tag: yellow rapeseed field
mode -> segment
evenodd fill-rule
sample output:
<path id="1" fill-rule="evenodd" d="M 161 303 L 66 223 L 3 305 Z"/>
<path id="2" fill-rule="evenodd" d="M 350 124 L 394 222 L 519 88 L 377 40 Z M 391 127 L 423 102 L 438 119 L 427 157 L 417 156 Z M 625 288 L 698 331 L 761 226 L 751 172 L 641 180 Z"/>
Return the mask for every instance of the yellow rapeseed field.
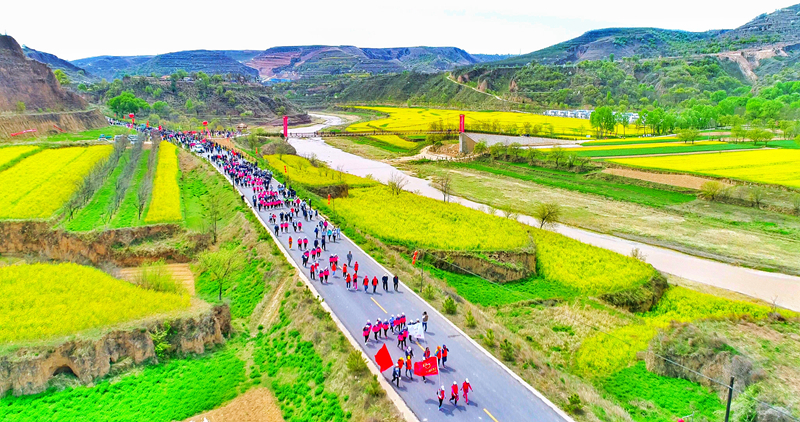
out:
<path id="1" fill-rule="evenodd" d="M 0 148 L 0 168 L 20 156 L 29 152 L 39 149 L 39 146 L 12 146 L 8 147 Z"/>
<path id="2" fill-rule="evenodd" d="M 717 153 L 635 158 L 625 158 L 609 160 L 616 163 L 638 167 L 651 168 L 682 172 L 716 176 L 768 184 L 776 184 L 800 188 L 800 150 L 786 149 L 765 150 Z"/>
<path id="3" fill-rule="evenodd" d="M 605 146 L 588 146 L 569 148 L 562 148 L 567 151 L 600 151 L 607 150 L 630 149 L 650 148 L 669 147 L 684 147 L 718 145 L 727 144 L 726 142 L 712 141 L 699 141 L 692 144 L 686 144 L 682 142 L 664 142 L 644 144 L 607 145 Z M 549 149 L 544 150 L 549 152 Z"/>
<path id="4" fill-rule="evenodd" d="M 389 118 L 356 123 L 346 129 L 351 132 L 374 131 L 396 131 L 427 130 L 430 124 L 441 121 L 446 129 L 458 130 L 459 114 L 465 114 L 466 130 L 475 129 L 480 129 L 482 125 L 497 122 L 504 131 L 511 125 L 516 125 L 520 130 L 526 122 L 531 126 L 548 124 L 552 126 L 555 133 L 572 136 L 578 136 L 576 130 L 582 128 L 584 132 L 582 138 L 591 133 L 591 126 L 588 120 L 583 119 L 547 116 L 529 113 L 507 112 L 484 112 L 418 108 L 370 107 L 359 107 L 389 114 Z M 625 133 L 637 133 L 637 128 L 629 126 Z"/>
<path id="5" fill-rule="evenodd" d="M 84 330 L 106 326 L 151 315 L 188 307 L 190 300 L 188 295 L 181 296 L 142 289 L 127 282 L 116 279 L 97 269 L 70 263 L 19 265 L 0 267 L 0 343 L 42 339 L 71 334 Z"/>
<path id="6" fill-rule="evenodd" d="M 411 149 L 415 148 L 418 144 L 414 142 L 408 141 L 396 135 L 378 135 L 370 137 L 383 142 L 406 149 Z"/>
<path id="7" fill-rule="evenodd" d="M 376 185 L 376 181 L 344 173 L 322 166 L 318 167 L 314 167 L 309 160 L 303 157 L 292 155 L 269 155 L 264 157 L 272 168 L 282 175 L 286 175 L 290 180 L 307 186 L 316 187 L 345 183 L 353 187 L 362 187 Z"/>
<path id="8" fill-rule="evenodd" d="M 173 144 L 166 142 L 162 142 L 159 147 L 157 168 L 154 178 L 152 196 L 145 220 L 146 223 L 174 222 L 182 219 L 180 199 L 180 190 L 177 179 L 179 171 L 178 164 L 177 149 Z"/>
<path id="9" fill-rule="evenodd" d="M 0 218 L 22 219 L 39 218 L 49 218 L 71 198 L 84 179 L 98 163 L 107 158 L 114 148 L 109 145 L 99 146 L 50 149 L 26 158 L 10 168 L 0 173 Z"/>

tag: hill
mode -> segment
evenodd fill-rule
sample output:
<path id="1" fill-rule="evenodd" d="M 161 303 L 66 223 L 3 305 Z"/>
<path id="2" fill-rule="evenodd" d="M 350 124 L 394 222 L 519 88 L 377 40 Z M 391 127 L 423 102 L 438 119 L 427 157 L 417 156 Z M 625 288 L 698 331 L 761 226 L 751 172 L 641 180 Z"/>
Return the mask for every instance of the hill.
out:
<path id="1" fill-rule="evenodd" d="M 100 77 L 108 80 L 112 80 L 117 77 L 122 77 L 128 69 L 136 67 L 150 60 L 154 56 L 96 56 L 72 61 L 71 63 L 85 69 L 89 72 Z"/>
<path id="2" fill-rule="evenodd" d="M 215 74 L 224 75 L 228 74 L 245 75 L 257 78 L 259 73 L 254 69 L 246 66 L 219 51 L 201 50 L 192 51 L 184 51 L 158 55 L 134 68 L 128 69 L 128 73 L 132 75 L 149 75 L 153 73 L 159 76 L 171 74 L 179 70 L 183 70 L 187 72 L 204 72 L 208 74 Z"/>
<path id="3" fill-rule="evenodd" d="M 288 79 L 295 80 L 303 77 L 352 73 L 364 73 L 375 74 L 411 71 L 422 73 L 434 73 L 452 69 L 456 67 L 474 64 L 480 62 L 464 50 L 453 47 L 414 47 L 392 48 L 362 48 L 351 46 L 293 46 L 271 48 L 245 63 L 258 70 L 262 78 Z"/>
<path id="4" fill-rule="evenodd" d="M 18 103 L 22 102 L 28 110 L 45 109 L 60 111 L 83 110 L 86 106 L 86 102 L 79 96 L 62 88 L 48 66 L 38 61 L 27 58 L 19 44 L 11 36 L 0 36 L 0 111 L 15 111 Z"/>
<path id="5" fill-rule="evenodd" d="M 23 45 L 22 49 L 27 57 L 45 64 L 52 70 L 59 69 L 66 73 L 72 81 L 80 83 L 90 82 L 96 79 L 92 74 L 68 61 L 62 59 L 52 54 L 35 50 Z"/>

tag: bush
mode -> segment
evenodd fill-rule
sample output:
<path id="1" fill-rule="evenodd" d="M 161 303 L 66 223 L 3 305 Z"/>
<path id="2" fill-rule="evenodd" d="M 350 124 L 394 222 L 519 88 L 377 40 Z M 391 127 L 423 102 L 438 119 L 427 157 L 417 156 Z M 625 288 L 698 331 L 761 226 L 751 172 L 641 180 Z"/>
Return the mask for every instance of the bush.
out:
<path id="1" fill-rule="evenodd" d="M 429 284 L 422 289 L 422 295 L 425 299 L 430 301 L 434 299 L 435 299 L 435 289 Z"/>
<path id="2" fill-rule="evenodd" d="M 474 328 L 478 325 L 470 309 L 468 311 L 465 318 L 466 320 L 466 326 L 470 328 Z"/>
<path id="3" fill-rule="evenodd" d="M 354 350 L 350 352 L 346 361 L 346 365 L 348 370 L 353 373 L 358 374 L 362 374 L 366 372 L 368 368 L 360 352 Z"/>
<path id="4" fill-rule="evenodd" d="M 443 303 L 443 310 L 446 314 L 451 315 L 455 315 L 457 310 L 457 305 L 452 297 L 447 297 Z"/>
<path id="5" fill-rule="evenodd" d="M 178 294 L 182 294 L 186 293 L 185 287 L 180 283 L 175 281 L 170 271 L 162 259 L 154 263 L 146 263 L 141 266 L 135 280 L 136 284 L 145 289 Z"/>
<path id="6" fill-rule="evenodd" d="M 369 396 L 374 397 L 381 397 L 386 394 L 385 390 L 382 388 L 375 375 L 374 374 L 365 387 L 365 391 Z"/>
<path id="7" fill-rule="evenodd" d="M 493 329 L 487 329 L 485 336 L 483 337 L 483 341 L 486 346 L 492 349 L 495 345 L 495 335 Z"/>
<path id="8" fill-rule="evenodd" d="M 700 196 L 705 199 L 712 201 L 716 200 L 721 194 L 724 189 L 724 185 L 717 181 L 708 181 L 703 183 L 700 190 Z"/>
<path id="9" fill-rule="evenodd" d="M 576 394 L 572 394 L 568 399 L 569 402 L 565 409 L 568 412 L 574 414 L 581 412 L 583 406 L 580 397 Z"/>
<path id="10" fill-rule="evenodd" d="M 501 352 L 501 356 L 504 361 L 512 362 L 515 361 L 515 357 L 516 353 L 513 344 L 506 339 L 504 339 L 500 346 Z"/>

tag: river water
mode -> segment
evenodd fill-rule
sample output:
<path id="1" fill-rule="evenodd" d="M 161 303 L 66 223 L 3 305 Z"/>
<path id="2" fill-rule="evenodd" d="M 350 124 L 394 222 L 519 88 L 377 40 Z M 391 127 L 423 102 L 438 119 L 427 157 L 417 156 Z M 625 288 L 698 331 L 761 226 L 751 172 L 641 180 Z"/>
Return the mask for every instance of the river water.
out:
<path id="1" fill-rule="evenodd" d="M 737 292 L 795 311 L 800 311 L 800 277 L 754 270 L 697 257 L 672 250 L 564 225 L 559 225 L 553 229 L 559 233 L 586 243 L 627 255 L 636 247 L 646 256 L 646 261 L 659 270 L 688 280 Z M 291 133 L 304 133 L 317 131 L 325 127 L 342 124 L 344 120 L 335 116 L 312 115 L 325 119 L 325 123 L 309 127 L 290 129 L 290 142 L 297 150 L 298 154 L 305 156 L 314 155 L 319 159 L 328 163 L 331 168 L 362 177 L 370 175 L 385 184 L 393 175 L 400 174 L 407 180 L 406 190 L 439 200 L 443 199 L 442 193 L 431 185 L 429 181 L 407 175 L 386 163 L 368 159 L 345 152 L 329 145 L 320 138 L 291 138 Z M 451 195 L 451 201 L 486 212 L 485 205 Z M 538 226 L 537 220 L 532 217 L 523 215 L 518 220 L 523 223 Z"/>

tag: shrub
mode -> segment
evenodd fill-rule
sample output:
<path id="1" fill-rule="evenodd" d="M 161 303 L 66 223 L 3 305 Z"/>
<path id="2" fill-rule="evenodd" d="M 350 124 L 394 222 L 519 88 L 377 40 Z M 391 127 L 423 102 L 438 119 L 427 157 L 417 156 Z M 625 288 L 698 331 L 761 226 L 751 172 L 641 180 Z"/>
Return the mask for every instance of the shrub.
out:
<path id="1" fill-rule="evenodd" d="M 576 394 L 571 394 L 568 399 L 568 403 L 565 409 L 568 412 L 574 414 L 581 412 L 583 406 L 580 397 Z"/>
<path id="2" fill-rule="evenodd" d="M 717 199 L 721 194 L 724 188 L 723 184 L 717 181 L 707 181 L 701 185 L 700 196 L 708 200 L 713 201 Z"/>
<path id="3" fill-rule="evenodd" d="M 173 278 L 171 272 L 166 266 L 163 260 L 153 263 L 143 264 L 140 268 L 135 280 L 136 284 L 143 288 L 150 290 L 179 294 L 185 294 L 186 290 L 184 286 Z"/>
<path id="4" fill-rule="evenodd" d="M 369 396 L 374 397 L 381 397 L 386 394 L 385 390 L 382 388 L 375 375 L 374 374 L 370 380 L 367 383 L 365 387 L 365 391 Z"/>
<path id="5" fill-rule="evenodd" d="M 366 372 L 368 368 L 360 352 L 353 350 L 355 351 L 351 351 L 347 358 L 346 363 L 347 369 L 351 372 L 358 374 L 362 374 Z"/>
<path id="6" fill-rule="evenodd" d="M 515 361 L 515 357 L 516 353 L 513 344 L 506 339 L 500 344 L 501 354 L 502 359 L 506 361 L 511 362 Z"/>
<path id="7" fill-rule="evenodd" d="M 487 347 L 492 348 L 495 346 L 495 335 L 493 329 L 487 329 L 486 333 L 483 338 L 483 342 Z"/>
<path id="8" fill-rule="evenodd" d="M 465 318 L 466 322 L 466 326 L 470 328 L 474 328 L 478 325 L 472 313 L 470 308 L 470 310 L 468 310 Z"/>
<path id="9" fill-rule="evenodd" d="M 422 295 L 425 299 L 430 301 L 434 299 L 435 299 L 435 290 L 433 286 L 429 284 L 422 289 Z"/>
<path id="10" fill-rule="evenodd" d="M 451 315 L 457 314 L 456 313 L 457 309 L 457 305 L 452 297 L 447 297 L 443 303 L 443 310 L 446 314 Z"/>

